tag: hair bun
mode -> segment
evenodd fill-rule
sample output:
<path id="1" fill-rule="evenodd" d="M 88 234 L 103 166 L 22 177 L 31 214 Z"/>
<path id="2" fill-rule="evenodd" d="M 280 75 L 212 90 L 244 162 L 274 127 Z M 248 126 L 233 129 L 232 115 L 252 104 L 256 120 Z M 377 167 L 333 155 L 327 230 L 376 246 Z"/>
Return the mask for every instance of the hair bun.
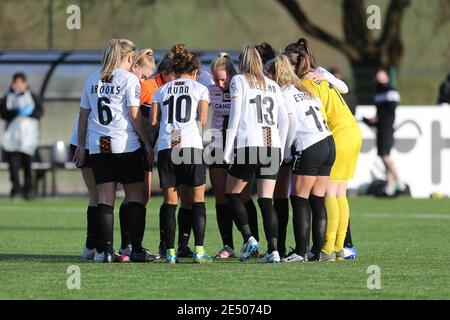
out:
<path id="1" fill-rule="evenodd" d="M 188 51 L 187 46 L 184 44 L 178 44 L 173 47 L 172 46 L 171 52 L 173 52 L 175 54 L 182 54 Z"/>

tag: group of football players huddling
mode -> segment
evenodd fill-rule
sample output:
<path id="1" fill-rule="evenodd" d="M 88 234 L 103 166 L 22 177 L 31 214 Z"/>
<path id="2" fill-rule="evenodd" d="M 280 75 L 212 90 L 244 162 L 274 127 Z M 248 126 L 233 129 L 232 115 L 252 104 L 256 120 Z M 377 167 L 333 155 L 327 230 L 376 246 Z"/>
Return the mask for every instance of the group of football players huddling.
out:
<path id="1" fill-rule="evenodd" d="M 165 54 L 156 67 L 152 49 L 138 50 L 133 42 L 125 39 L 111 39 L 106 47 L 99 70 L 89 77 L 81 94 L 80 109 L 70 142 L 74 162 L 80 169 L 89 194 L 86 243 L 82 255 L 83 259 L 101 262 L 150 262 L 163 259 L 168 263 L 177 263 L 183 258 L 189 258 L 198 263 L 207 263 L 215 260 L 237 258 L 242 262 L 256 256 L 261 263 L 331 261 L 357 257 L 350 235 L 347 182 L 354 174 L 362 141 L 361 133 L 357 123 L 341 95 L 348 92 L 346 84 L 317 64 L 308 41 L 303 38 L 290 44 L 278 55 L 268 43 L 245 47 L 239 57 L 238 71 L 228 53 L 221 53 L 211 64 L 209 72 L 202 70 L 199 56 L 182 44 L 178 44 Z M 151 194 L 153 164 L 157 169 L 163 200 L 159 214 L 160 241 L 158 255 L 142 246 L 146 223 L 146 207 Z M 205 194 L 207 167 L 215 200 L 216 215 L 223 246 L 213 258 L 204 249 L 206 222 Z M 118 182 L 122 185 L 125 195 L 120 207 L 121 246 L 117 254 L 113 247 L 114 207 Z M 260 254 L 257 207 L 251 198 L 255 186 L 268 250 Z M 289 199 L 291 203 L 295 248 L 286 250 L 286 237 L 289 214 Z M 234 251 L 233 224 L 242 234 L 243 244 L 239 253 Z M 187 245 L 192 231 L 195 244 L 194 251 Z M 212 109 L 211 124 L 207 129 L 208 109 Z M 174 249 L 178 224 L 178 244 Z"/>

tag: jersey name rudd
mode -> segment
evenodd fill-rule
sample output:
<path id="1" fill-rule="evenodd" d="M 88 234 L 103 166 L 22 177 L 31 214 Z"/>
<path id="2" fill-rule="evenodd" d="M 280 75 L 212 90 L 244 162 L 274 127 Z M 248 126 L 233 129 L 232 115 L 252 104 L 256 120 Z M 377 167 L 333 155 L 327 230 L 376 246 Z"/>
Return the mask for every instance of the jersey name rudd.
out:
<path id="1" fill-rule="evenodd" d="M 185 94 L 189 94 L 189 86 L 187 85 L 183 85 L 186 83 L 184 82 L 175 82 L 173 88 L 172 86 L 168 88 L 167 93 L 169 95 Z"/>

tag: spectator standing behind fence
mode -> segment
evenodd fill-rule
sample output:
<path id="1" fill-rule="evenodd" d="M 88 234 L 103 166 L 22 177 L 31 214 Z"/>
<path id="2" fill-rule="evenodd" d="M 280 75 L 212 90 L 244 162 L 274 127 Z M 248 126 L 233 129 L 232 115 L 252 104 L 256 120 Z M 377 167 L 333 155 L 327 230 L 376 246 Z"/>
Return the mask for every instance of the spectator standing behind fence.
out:
<path id="1" fill-rule="evenodd" d="M 394 144 L 394 126 L 396 109 L 400 101 L 400 95 L 398 91 L 390 85 L 390 78 L 387 72 L 383 70 L 379 70 L 376 75 L 376 88 L 374 100 L 377 110 L 376 117 L 371 119 L 364 118 L 363 120 L 367 125 L 376 127 L 377 131 L 377 151 L 386 169 L 386 184 L 384 192 L 386 196 L 394 196 L 405 191 L 406 185 L 401 181 L 394 161 L 389 154 Z"/>
<path id="2" fill-rule="evenodd" d="M 447 79 L 443 81 L 439 89 L 439 93 L 438 104 L 446 105 L 450 105 L 450 72 L 447 76 Z"/>
<path id="3" fill-rule="evenodd" d="M 12 187 L 10 194 L 11 200 L 17 197 L 22 193 L 25 199 L 32 199 L 34 196 L 31 169 L 32 156 L 33 157 L 39 144 L 39 120 L 43 114 L 43 107 L 40 99 L 33 93 L 29 89 L 25 74 L 21 73 L 15 73 L 9 91 L 0 101 L 0 115 L 6 122 L 6 126 L 3 139 L 3 148 L 6 153 L 6 157 L 9 164 L 10 176 Z M 23 189 L 20 184 L 19 173 L 20 168 L 24 169 L 24 185 Z"/>

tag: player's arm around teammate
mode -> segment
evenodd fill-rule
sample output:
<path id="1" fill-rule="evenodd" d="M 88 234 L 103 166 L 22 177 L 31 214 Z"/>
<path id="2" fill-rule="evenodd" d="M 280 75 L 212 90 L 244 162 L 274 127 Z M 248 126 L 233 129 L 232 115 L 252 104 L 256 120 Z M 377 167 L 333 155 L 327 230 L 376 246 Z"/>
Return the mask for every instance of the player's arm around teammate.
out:
<path id="1" fill-rule="evenodd" d="M 78 144 L 74 159 L 79 167 L 85 162 L 85 143 L 88 120 L 89 117 L 89 143 L 90 159 L 95 179 L 98 196 L 97 220 L 98 236 L 94 261 L 112 262 L 125 260 L 123 256 L 119 256 L 114 253 L 113 246 L 114 205 L 117 183 L 122 183 L 127 199 L 127 213 L 129 217 L 132 248 L 131 261 L 153 261 L 156 257 L 149 254 L 141 247 L 145 228 L 145 212 L 143 194 L 144 171 L 142 157 L 142 151 L 139 138 L 143 141 L 148 155 L 151 148 L 144 127 L 138 117 L 140 101 L 140 84 L 136 76 L 129 72 L 137 53 L 136 47 L 131 41 L 124 39 L 113 39 L 108 44 L 103 56 L 101 71 L 93 74 L 88 80 L 85 86 L 82 98 L 78 131 Z"/>
<path id="2" fill-rule="evenodd" d="M 293 184 L 291 198 L 293 213 L 294 234 L 296 245 L 295 250 L 288 255 L 283 261 L 290 262 L 298 261 L 303 262 L 308 260 L 308 250 L 312 217 L 312 235 L 313 243 L 311 259 L 319 260 L 324 241 L 327 222 L 327 215 L 324 203 L 324 198 L 329 177 L 335 158 L 335 146 L 333 138 L 320 110 L 322 105 L 320 100 L 312 95 L 304 86 L 299 78 L 295 74 L 287 57 L 283 55 L 276 58 L 272 71 L 276 80 L 283 89 L 283 94 L 286 105 L 294 107 L 298 125 L 293 146 L 295 157 L 293 164 Z"/>
<path id="3" fill-rule="evenodd" d="M 330 180 L 327 185 L 326 197 L 325 201 L 327 212 L 327 221 L 326 242 L 321 254 L 321 260 L 345 259 L 346 255 L 344 249 L 344 244 L 346 237 L 350 237 L 349 220 L 349 207 L 347 197 L 347 182 L 353 177 L 356 167 L 362 142 L 362 136 L 358 125 L 341 95 L 328 81 L 322 80 L 316 81 L 306 78 L 307 74 L 312 71 L 311 64 L 311 59 L 312 53 L 308 45 L 306 39 L 297 57 L 296 72 L 308 89 L 322 101 L 323 107 L 322 112 L 332 133 L 336 147 L 336 159 L 331 171 Z M 352 245 L 351 245 L 349 258 L 357 256 Z"/>
<path id="4" fill-rule="evenodd" d="M 161 207 L 160 217 L 164 219 L 165 229 L 164 240 L 167 247 L 166 260 L 169 264 L 178 262 L 175 249 L 175 236 L 176 222 L 175 215 L 178 202 L 178 189 L 179 185 L 185 185 L 188 189 L 192 204 L 192 217 L 195 242 L 194 261 L 200 263 L 208 262 L 212 259 L 206 254 L 203 246 L 204 242 L 206 223 L 206 212 L 204 200 L 206 177 L 206 169 L 203 159 L 203 143 L 200 129 L 206 124 L 209 99 L 208 89 L 196 81 L 200 66 L 199 58 L 183 45 L 177 45 L 174 51 L 173 68 L 176 75 L 176 79 L 160 88 L 154 96 L 151 113 L 151 126 L 159 126 L 158 151 L 158 159 L 157 163 L 161 187 L 164 193 L 164 203 Z"/>
<path id="5" fill-rule="evenodd" d="M 280 258 L 277 249 L 277 240 L 278 234 L 277 217 L 274 211 L 272 200 L 274 188 L 287 134 L 287 127 L 280 124 L 288 122 L 288 116 L 281 95 L 279 86 L 273 81 L 264 76 L 261 58 L 254 47 L 246 47 L 243 52 L 240 67 L 241 74 L 233 77 L 230 84 L 231 98 L 230 116 L 225 145 L 224 158 L 227 163 L 232 163 L 228 171 L 226 191 L 229 202 L 233 209 L 235 222 L 243 237 L 244 242 L 240 257 L 242 261 L 249 259 L 252 253 L 259 248 L 259 244 L 252 235 L 248 221 L 248 214 L 240 199 L 240 193 L 255 174 L 257 181 L 258 203 L 262 212 L 264 228 L 268 244 L 268 251 L 259 261 L 264 262 L 279 262 Z"/>

